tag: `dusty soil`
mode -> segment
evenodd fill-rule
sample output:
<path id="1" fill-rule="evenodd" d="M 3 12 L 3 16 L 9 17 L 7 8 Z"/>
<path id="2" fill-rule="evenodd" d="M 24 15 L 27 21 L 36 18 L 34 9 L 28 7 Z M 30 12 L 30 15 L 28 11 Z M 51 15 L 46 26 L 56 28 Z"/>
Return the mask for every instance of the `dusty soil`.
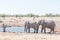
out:
<path id="1" fill-rule="evenodd" d="M 0 40 L 60 40 L 60 34 L 47 34 L 37 33 L 39 34 L 31 33 L 14 33 L 4 32 L 6 33 L 0 32 Z"/>

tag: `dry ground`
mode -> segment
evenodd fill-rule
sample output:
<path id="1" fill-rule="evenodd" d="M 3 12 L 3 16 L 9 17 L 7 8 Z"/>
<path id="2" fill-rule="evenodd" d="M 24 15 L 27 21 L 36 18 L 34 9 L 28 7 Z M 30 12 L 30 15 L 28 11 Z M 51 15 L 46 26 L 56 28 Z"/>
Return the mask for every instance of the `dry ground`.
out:
<path id="1" fill-rule="evenodd" d="M 39 34 L 31 33 L 12 33 L 4 32 L 6 33 L 0 32 L 0 40 L 60 40 L 60 34 L 47 34 L 37 33 Z"/>

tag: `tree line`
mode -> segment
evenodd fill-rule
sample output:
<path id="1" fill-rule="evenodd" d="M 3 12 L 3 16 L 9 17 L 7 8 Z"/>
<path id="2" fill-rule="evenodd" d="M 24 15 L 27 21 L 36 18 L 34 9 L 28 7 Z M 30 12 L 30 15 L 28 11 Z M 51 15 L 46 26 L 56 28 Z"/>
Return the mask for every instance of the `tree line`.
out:
<path id="1" fill-rule="evenodd" d="M 17 15 L 10 15 L 4 14 L 0 14 L 0 17 L 60 17 L 60 14 L 53 14 L 51 13 L 43 15 L 36 15 L 32 13 L 24 15 L 15 14 Z"/>

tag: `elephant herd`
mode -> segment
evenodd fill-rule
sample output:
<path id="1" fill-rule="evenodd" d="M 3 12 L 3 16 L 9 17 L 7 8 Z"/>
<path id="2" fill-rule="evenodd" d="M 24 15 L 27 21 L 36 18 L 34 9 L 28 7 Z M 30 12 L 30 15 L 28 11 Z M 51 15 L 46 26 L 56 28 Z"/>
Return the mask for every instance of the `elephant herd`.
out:
<path id="1" fill-rule="evenodd" d="M 41 21 L 31 23 L 30 21 L 26 21 L 25 24 L 25 26 L 24 31 L 30 33 L 30 28 L 33 28 L 34 29 L 34 33 L 38 33 L 39 29 L 40 24 L 42 27 L 41 28 L 41 32 L 46 33 L 46 28 L 49 28 L 50 30 L 49 34 L 50 33 L 54 33 L 55 26 L 55 22 L 52 20 L 39 20 Z"/>

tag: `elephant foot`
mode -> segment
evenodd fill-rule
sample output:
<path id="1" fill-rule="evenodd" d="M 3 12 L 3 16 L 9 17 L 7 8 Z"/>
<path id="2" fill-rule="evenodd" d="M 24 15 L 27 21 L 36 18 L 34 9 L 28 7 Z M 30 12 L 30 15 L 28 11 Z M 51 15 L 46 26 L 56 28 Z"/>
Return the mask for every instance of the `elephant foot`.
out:
<path id="1" fill-rule="evenodd" d="M 46 31 L 43 32 L 46 34 Z"/>
<path id="2" fill-rule="evenodd" d="M 37 31 L 36 33 L 38 33 Z"/>
<path id="3" fill-rule="evenodd" d="M 47 32 L 50 34 L 54 34 L 54 32 Z"/>

